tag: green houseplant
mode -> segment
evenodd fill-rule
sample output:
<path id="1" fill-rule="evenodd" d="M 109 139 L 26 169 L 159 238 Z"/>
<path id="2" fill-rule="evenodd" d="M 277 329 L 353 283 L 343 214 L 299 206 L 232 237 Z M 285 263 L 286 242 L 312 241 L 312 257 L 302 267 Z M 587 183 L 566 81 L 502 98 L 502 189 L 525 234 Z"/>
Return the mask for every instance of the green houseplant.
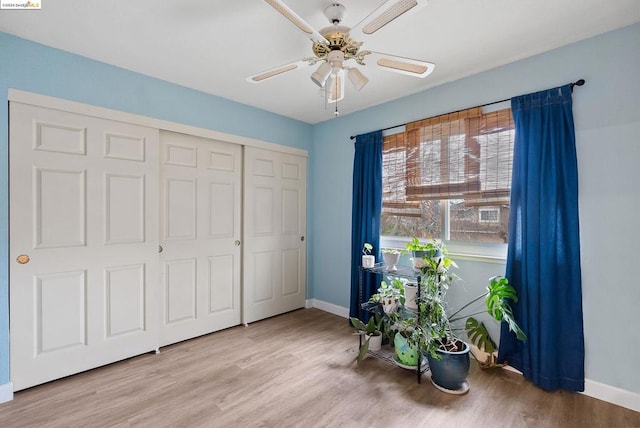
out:
<path id="1" fill-rule="evenodd" d="M 427 261 L 435 257 L 439 257 L 442 255 L 442 251 L 447 249 L 438 241 L 433 238 L 425 243 L 420 242 L 418 238 L 413 237 L 411 241 L 407 243 L 404 252 L 410 252 L 412 255 L 412 262 L 415 269 L 424 269 Z"/>
<path id="2" fill-rule="evenodd" d="M 373 247 L 370 243 L 366 242 L 363 244 L 362 255 L 362 267 L 367 268 L 372 268 L 375 264 L 375 256 L 371 254 Z"/>
<path id="3" fill-rule="evenodd" d="M 409 337 L 409 342 L 415 344 L 428 358 L 432 374 L 432 381 L 436 387 L 448 392 L 464 390 L 469 366 L 469 345 L 460 338 L 462 332 L 466 331 L 468 336 L 473 343 L 486 350 L 495 345 L 483 324 L 477 321 L 473 316 L 486 312 L 495 320 L 507 323 L 510 330 L 521 340 L 525 340 L 526 336 L 514 319 L 509 300 L 517 302 L 517 294 L 506 278 L 496 277 L 491 278 L 485 292 L 471 300 L 454 312 L 450 312 L 446 293 L 458 277 L 449 270 L 457 265 L 449 257 L 446 247 L 442 242 L 433 240 L 426 244 L 420 244 L 415 237 L 410 244 L 414 248 L 419 245 L 426 249 L 423 255 L 420 269 L 422 277 L 418 302 L 419 310 L 413 326 L 414 333 Z M 466 311 L 484 298 L 484 309 L 467 314 Z M 455 368 L 459 372 L 454 376 L 440 372 L 442 366 Z M 440 363 L 443 358 L 447 360 L 445 364 Z M 459 325 L 464 320 L 464 326 Z"/>
<path id="4" fill-rule="evenodd" d="M 380 349 L 381 345 L 383 317 L 378 314 L 375 314 L 371 316 L 366 324 L 361 320 L 355 317 L 351 317 L 350 320 L 353 326 L 357 329 L 354 334 L 364 336 L 364 341 L 361 341 L 361 345 L 356 359 L 358 363 L 362 362 L 369 350 L 375 351 Z"/>
<path id="5" fill-rule="evenodd" d="M 450 315 L 450 321 L 453 326 L 464 320 L 464 329 L 470 342 L 487 354 L 485 361 L 478 361 L 482 368 L 499 367 L 503 365 L 497 363 L 497 346 L 483 322 L 477 320 L 474 316 L 487 312 L 496 321 L 507 323 L 510 331 L 514 332 L 519 340 L 526 340 L 526 336 L 514 319 L 512 311 L 508 301 L 518 302 L 515 290 L 508 282 L 507 278 L 500 276 L 495 276 L 490 279 L 485 291 Z M 468 314 L 467 310 L 473 307 L 472 305 L 484 299 L 485 308 Z"/>
<path id="6" fill-rule="evenodd" d="M 391 282 L 382 281 L 377 293 L 372 295 L 369 300 L 369 310 L 379 307 L 382 309 L 381 315 L 383 319 L 382 330 L 384 340 L 393 341 L 393 336 L 397 328 L 398 315 L 397 310 L 405 304 L 404 289 L 404 282 L 398 278 L 394 278 Z"/>
<path id="7" fill-rule="evenodd" d="M 398 278 L 394 278 L 391 282 L 381 281 L 381 284 L 377 291 L 377 293 L 372 295 L 369 300 L 371 302 L 379 303 L 382 307 L 385 314 L 390 314 L 394 313 L 399 305 L 404 305 L 405 301 L 404 296 L 404 282 Z"/>

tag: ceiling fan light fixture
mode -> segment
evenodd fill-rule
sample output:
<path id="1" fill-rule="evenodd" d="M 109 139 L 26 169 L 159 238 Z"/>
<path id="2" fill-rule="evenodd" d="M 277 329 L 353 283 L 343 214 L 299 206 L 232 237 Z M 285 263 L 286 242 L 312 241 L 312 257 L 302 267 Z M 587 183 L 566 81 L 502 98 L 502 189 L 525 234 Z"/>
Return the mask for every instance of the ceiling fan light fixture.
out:
<path id="1" fill-rule="evenodd" d="M 323 62 L 318 68 L 311 76 L 311 80 L 317 85 L 322 88 L 323 88 L 332 71 L 332 67 L 328 62 Z"/>
<path id="2" fill-rule="evenodd" d="M 398 1 L 362 28 L 363 33 L 368 34 L 372 34 L 400 16 L 418 5 L 417 0 L 398 0 Z"/>
<path id="3" fill-rule="evenodd" d="M 359 91 L 369 82 L 368 78 L 363 75 L 357 68 L 352 68 L 348 70 L 348 77 L 351 82 L 356 90 Z"/>
<path id="4" fill-rule="evenodd" d="M 336 49 L 331 51 L 330 51 L 327 57 L 327 61 L 331 66 L 334 73 L 338 73 L 342 70 L 344 61 L 345 55 L 341 50 Z"/>
<path id="5" fill-rule="evenodd" d="M 337 103 L 345 97 L 345 80 L 349 79 L 354 88 L 359 92 L 370 81 L 362 72 L 360 67 L 345 65 L 345 61 L 352 60 L 360 66 L 365 66 L 365 56 L 368 63 L 376 65 L 381 69 L 420 78 L 427 76 L 434 70 L 435 63 L 369 50 L 361 50 L 362 42 L 352 39 L 350 35 L 361 31 L 365 34 L 372 34 L 384 27 L 398 17 L 412 15 L 428 4 L 429 0 L 386 0 L 354 27 L 349 27 L 341 24 L 346 12 L 344 5 L 334 2 L 325 8 L 325 14 L 331 24 L 318 32 L 286 5 L 287 0 L 264 0 L 267 4 L 309 36 L 313 44 L 312 49 L 314 56 L 303 58 L 297 61 L 247 77 L 248 81 L 257 83 L 302 67 L 302 65 L 317 66 L 310 76 L 311 80 L 319 87 L 325 103 L 325 109 L 329 103 L 335 103 L 335 116 L 339 115 Z"/>
<path id="6" fill-rule="evenodd" d="M 331 74 L 331 78 L 328 83 L 326 88 L 327 96 L 327 103 L 333 103 L 342 100 L 344 97 L 344 74 L 341 70 L 341 72 L 335 74 Z"/>

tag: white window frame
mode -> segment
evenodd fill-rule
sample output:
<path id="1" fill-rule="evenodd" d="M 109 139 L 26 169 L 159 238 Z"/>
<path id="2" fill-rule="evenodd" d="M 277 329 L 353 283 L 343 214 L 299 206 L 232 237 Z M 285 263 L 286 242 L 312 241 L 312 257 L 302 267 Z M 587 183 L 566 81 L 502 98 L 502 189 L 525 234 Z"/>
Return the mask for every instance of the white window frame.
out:
<path id="1" fill-rule="evenodd" d="M 507 244 L 499 244 L 472 242 L 454 241 L 450 240 L 449 219 L 449 205 L 446 200 L 441 200 L 441 214 L 442 236 L 436 239 L 444 241 L 448 249 L 451 256 L 455 259 L 477 261 L 502 264 L 506 261 L 507 251 Z M 411 241 L 412 237 L 386 236 L 380 235 L 380 248 L 393 248 L 401 250 L 405 249 L 407 244 Z"/>

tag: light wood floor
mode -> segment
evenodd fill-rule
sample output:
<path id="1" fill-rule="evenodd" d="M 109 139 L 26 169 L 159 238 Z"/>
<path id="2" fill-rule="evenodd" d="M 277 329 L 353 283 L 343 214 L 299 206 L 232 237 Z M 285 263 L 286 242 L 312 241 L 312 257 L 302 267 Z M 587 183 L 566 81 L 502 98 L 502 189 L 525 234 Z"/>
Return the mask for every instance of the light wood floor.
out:
<path id="1" fill-rule="evenodd" d="M 503 370 L 481 371 L 474 362 L 469 379 L 472 388 L 467 395 L 453 396 L 437 391 L 424 374 L 421 385 L 417 384 L 414 373 L 369 357 L 358 368 L 353 361 L 358 343 L 345 319 L 314 309 L 304 309 L 242 327 L 237 327 L 164 348 L 159 355 L 148 354 L 16 393 L 13 401 L 0 405 L 0 427 L 122 427 L 133 426 L 178 427 L 468 427 L 620 427 L 640 426 L 640 414 L 579 394 L 564 392 L 546 392 L 532 385 L 520 376 Z"/>

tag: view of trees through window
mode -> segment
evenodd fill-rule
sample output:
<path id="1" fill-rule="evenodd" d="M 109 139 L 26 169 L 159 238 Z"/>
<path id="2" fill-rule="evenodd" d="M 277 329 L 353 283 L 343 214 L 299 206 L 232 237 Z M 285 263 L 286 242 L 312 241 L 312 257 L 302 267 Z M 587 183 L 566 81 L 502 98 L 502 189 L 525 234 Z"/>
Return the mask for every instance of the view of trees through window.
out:
<path id="1" fill-rule="evenodd" d="M 404 132 L 384 137 L 383 160 L 383 202 L 381 236 L 439 238 L 455 241 L 485 243 L 506 243 L 508 237 L 509 197 L 513 156 L 514 129 L 510 108 L 483 114 L 481 107 L 409 123 Z"/>

